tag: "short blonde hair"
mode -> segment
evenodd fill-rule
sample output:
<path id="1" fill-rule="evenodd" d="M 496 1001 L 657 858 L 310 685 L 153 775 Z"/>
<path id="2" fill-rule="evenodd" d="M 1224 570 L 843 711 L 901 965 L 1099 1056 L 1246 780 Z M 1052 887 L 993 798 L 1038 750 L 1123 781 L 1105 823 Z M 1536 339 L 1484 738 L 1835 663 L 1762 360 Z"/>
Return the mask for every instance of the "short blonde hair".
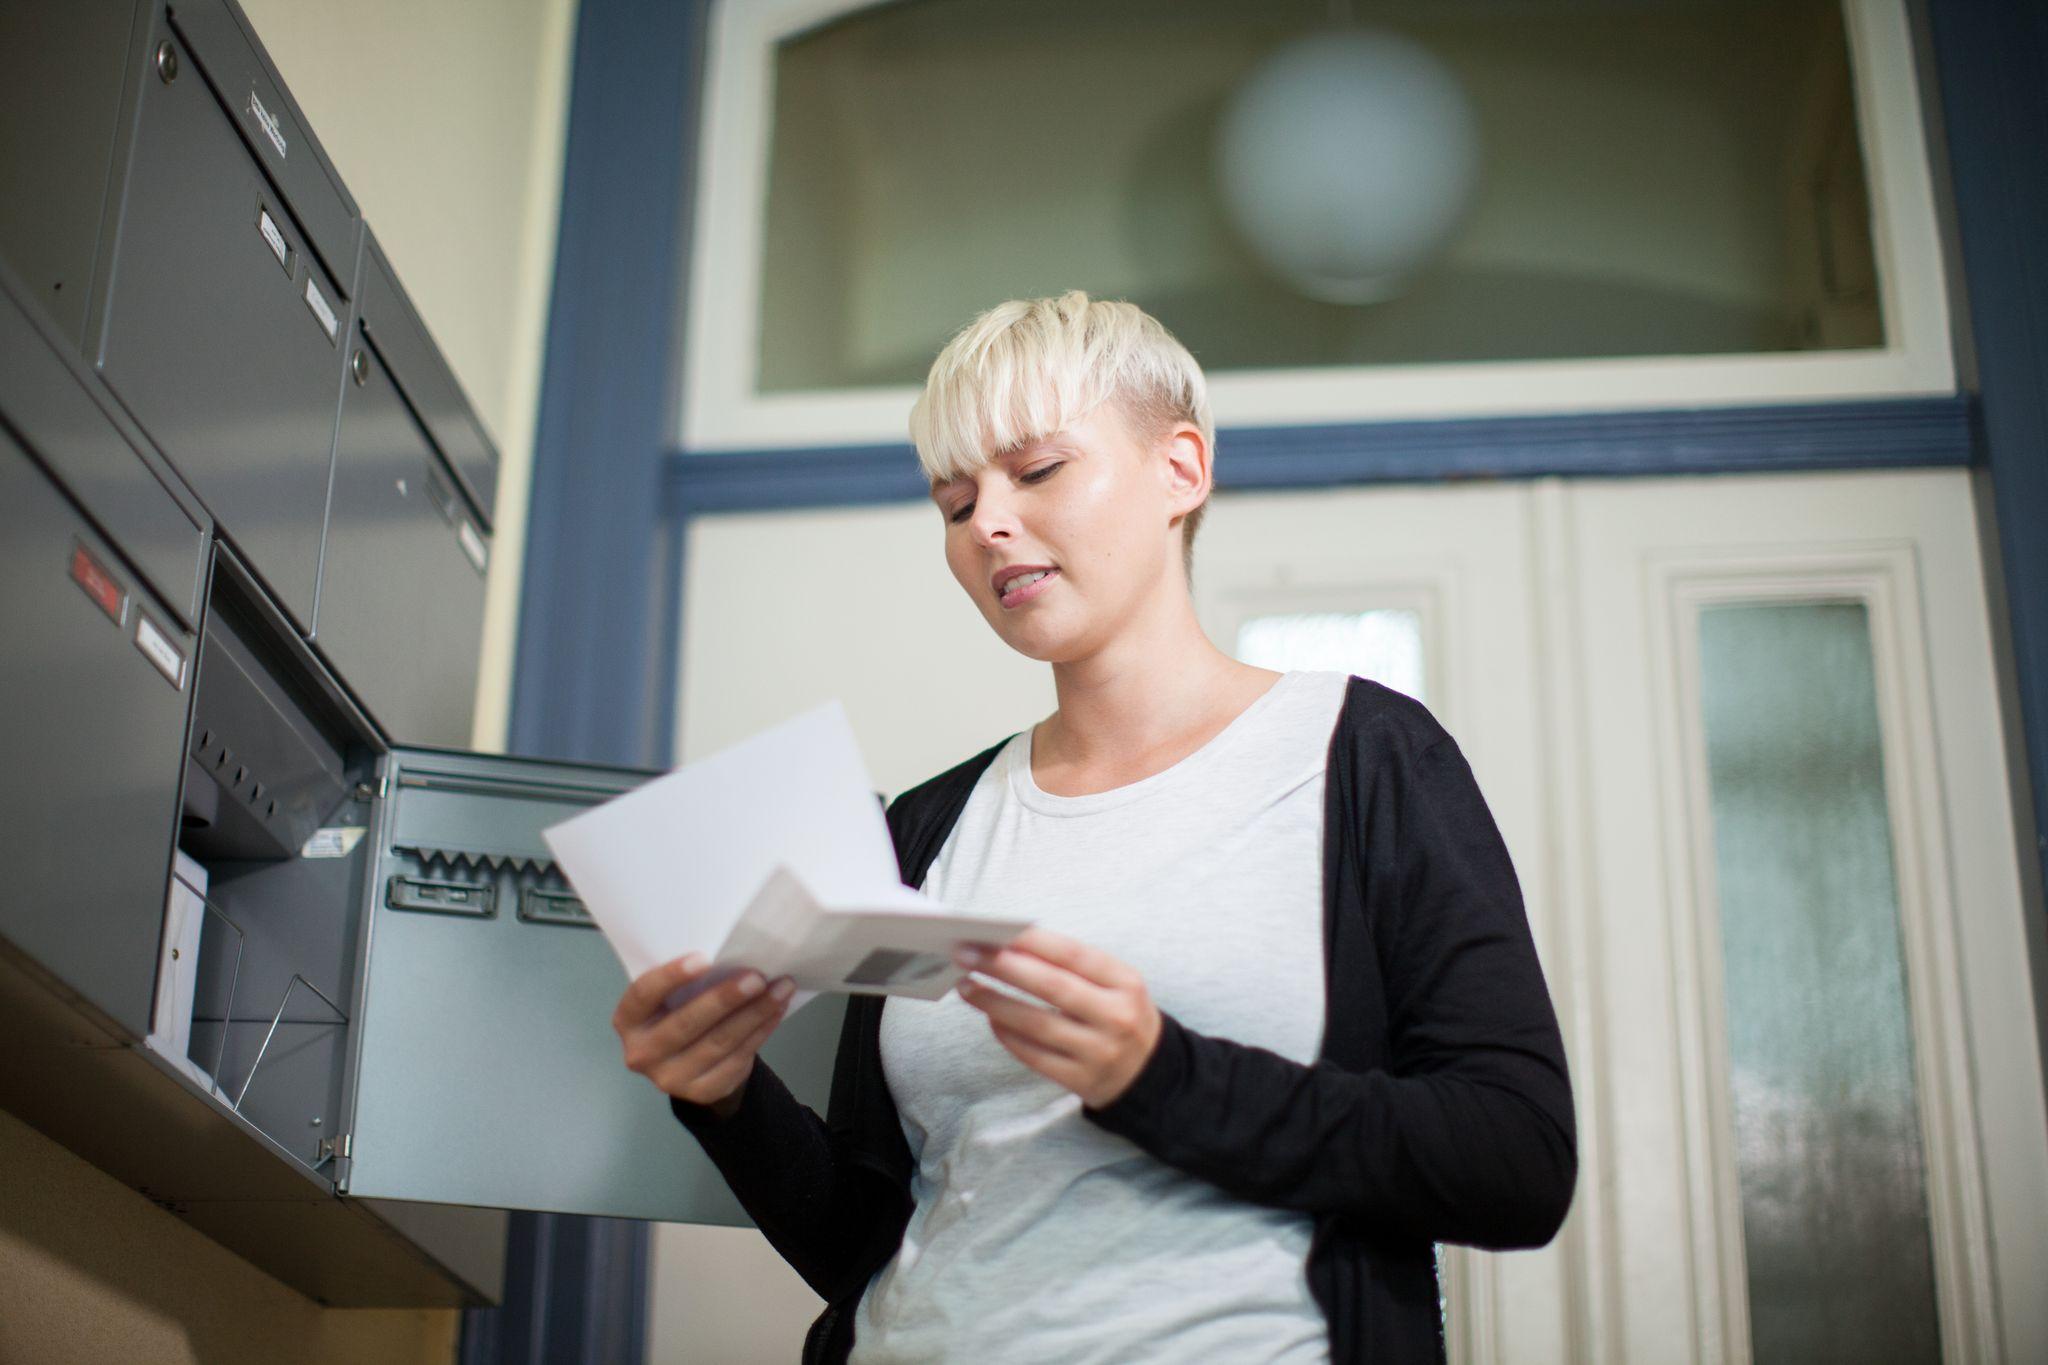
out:
<path id="1" fill-rule="evenodd" d="M 1008 301 L 988 310 L 964 327 L 939 354 L 910 416 L 910 430 L 923 469 L 934 485 L 978 471 L 1000 454 L 1055 434 L 1114 399 L 1140 436 L 1152 435 L 1182 421 L 1197 427 L 1214 458 L 1214 430 L 1204 373 L 1189 351 L 1158 321 L 1130 302 L 1091 299 L 1084 291 L 1071 291 L 1057 297 Z M 1190 566 L 1193 539 L 1206 503 L 1186 515 L 1183 524 L 1184 557 Z"/>

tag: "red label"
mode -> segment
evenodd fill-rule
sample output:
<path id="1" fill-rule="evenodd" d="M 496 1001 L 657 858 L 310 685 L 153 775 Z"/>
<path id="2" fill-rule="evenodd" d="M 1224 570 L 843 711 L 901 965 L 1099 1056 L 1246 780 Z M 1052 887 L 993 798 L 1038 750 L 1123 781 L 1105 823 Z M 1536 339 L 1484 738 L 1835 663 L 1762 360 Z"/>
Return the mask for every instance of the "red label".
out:
<path id="1" fill-rule="evenodd" d="M 75 544 L 70 567 L 70 576 L 116 625 L 123 621 L 125 608 L 125 591 L 118 582 L 83 545 Z"/>

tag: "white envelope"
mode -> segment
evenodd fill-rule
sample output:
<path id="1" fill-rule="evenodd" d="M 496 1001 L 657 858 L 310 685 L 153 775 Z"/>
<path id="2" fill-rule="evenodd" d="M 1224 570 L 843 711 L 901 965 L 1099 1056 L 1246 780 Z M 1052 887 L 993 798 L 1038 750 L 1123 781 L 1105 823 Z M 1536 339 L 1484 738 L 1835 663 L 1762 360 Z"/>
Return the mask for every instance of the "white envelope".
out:
<path id="1" fill-rule="evenodd" d="M 953 961 L 953 951 L 963 943 L 1004 945 L 1030 926 L 1030 922 L 950 914 L 921 894 L 899 886 L 900 895 L 885 898 L 893 903 L 845 907 L 824 907 L 788 868 L 777 868 L 714 957 L 713 980 L 750 967 L 770 979 L 787 975 L 802 990 L 867 994 L 892 994 L 932 1000 L 944 996 L 966 972 Z"/>
<path id="2" fill-rule="evenodd" d="M 937 997 L 958 979 L 949 955 L 957 941 L 1006 943 L 1028 925 L 957 914 L 902 884 L 888 828 L 842 706 L 835 700 L 542 831 L 547 844 L 631 978 L 694 950 L 720 966 L 716 980 L 743 966 L 795 978 L 804 992 L 791 1002 L 793 1012 L 816 990 L 850 990 Z"/>

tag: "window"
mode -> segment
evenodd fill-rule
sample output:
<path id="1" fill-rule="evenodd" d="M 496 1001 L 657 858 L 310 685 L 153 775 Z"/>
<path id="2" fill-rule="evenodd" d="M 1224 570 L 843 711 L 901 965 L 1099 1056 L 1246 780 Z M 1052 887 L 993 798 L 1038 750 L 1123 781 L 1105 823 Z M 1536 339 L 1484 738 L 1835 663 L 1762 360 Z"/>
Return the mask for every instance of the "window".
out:
<path id="1" fill-rule="evenodd" d="M 1325 0 L 914 0 L 864 5 L 848 0 L 728 0 L 716 13 L 692 294 L 686 448 L 900 441 L 913 388 L 951 332 L 992 302 L 1077 287 L 1141 303 L 1177 332 L 1210 370 L 1222 426 L 1809 399 L 1954 389 L 1907 25 L 1898 0 L 1673 0 L 1669 3 L 1436 4 L 1425 0 L 1357 0 L 1349 27 L 1333 24 Z M 1218 190 L 1218 128 L 1236 93 L 1276 50 L 1307 35 L 1364 31 L 1418 43 L 1465 94 L 1480 146 L 1475 192 L 1439 250 L 1394 296 L 1368 305 L 1320 302 L 1290 285 L 1249 247 Z"/>

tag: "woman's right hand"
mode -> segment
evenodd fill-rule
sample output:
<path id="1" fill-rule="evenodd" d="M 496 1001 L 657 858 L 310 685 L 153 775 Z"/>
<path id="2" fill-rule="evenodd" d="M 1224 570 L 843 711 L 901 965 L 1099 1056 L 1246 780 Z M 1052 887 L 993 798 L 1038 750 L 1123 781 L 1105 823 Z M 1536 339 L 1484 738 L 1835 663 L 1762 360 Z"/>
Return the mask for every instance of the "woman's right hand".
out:
<path id="1" fill-rule="evenodd" d="M 674 993 L 705 975 L 710 963 L 696 953 L 649 970 L 630 984 L 614 1013 L 613 1026 L 621 1039 L 626 1066 L 675 1098 L 712 1108 L 722 1119 L 730 1117 L 751 1074 L 756 1054 L 781 1020 L 794 986 L 787 977 L 768 985 L 758 972 L 747 971 L 701 991 L 675 1010 L 664 1010 L 664 1002 Z"/>

